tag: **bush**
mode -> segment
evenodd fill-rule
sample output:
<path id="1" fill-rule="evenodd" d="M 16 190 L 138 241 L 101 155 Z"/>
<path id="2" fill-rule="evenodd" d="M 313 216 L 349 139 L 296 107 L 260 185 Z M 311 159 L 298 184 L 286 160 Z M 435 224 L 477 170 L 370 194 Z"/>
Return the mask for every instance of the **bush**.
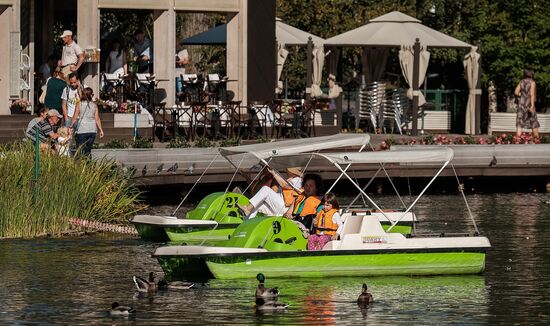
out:
<path id="1" fill-rule="evenodd" d="M 110 139 L 103 147 L 103 148 L 110 149 L 121 149 L 128 148 L 129 146 L 125 141 L 117 139 Z"/>
<path id="2" fill-rule="evenodd" d="M 31 237 L 43 235 L 52 235 L 57 236 L 69 229 L 69 218 L 78 218 L 102 222 L 117 223 L 128 223 L 128 218 L 145 207 L 138 200 L 139 192 L 130 182 L 129 173 L 124 173 L 121 168 L 108 161 L 97 161 L 85 159 L 77 159 L 40 152 L 39 163 L 38 194 L 35 199 L 34 162 L 35 152 L 32 143 L 12 145 L 10 149 L 0 148 L 0 177 L 2 181 L 0 185 L 0 211 L 2 215 L 0 222 L 0 238 L 9 237 Z"/>
<path id="3" fill-rule="evenodd" d="M 205 148 L 208 147 L 212 147 L 213 145 L 211 141 L 208 138 L 204 137 L 199 137 L 195 142 L 195 147 Z"/>
<path id="4" fill-rule="evenodd" d="M 219 145 L 220 147 L 224 147 L 239 146 L 241 142 L 241 139 L 237 137 L 233 138 L 230 138 L 221 140 Z"/>
<path id="5" fill-rule="evenodd" d="M 167 148 L 187 148 L 191 146 L 189 142 L 184 138 L 180 137 L 176 137 L 176 138 L 171 139 L 168 145 L 167 144 Z"/>
<path id="6" fill-rule="evenodd" d="M 137 139 L 131 143 L 131 147 L 134 148 L 153 148 L 153 141 L 150 139 L 139 138 Z"/>

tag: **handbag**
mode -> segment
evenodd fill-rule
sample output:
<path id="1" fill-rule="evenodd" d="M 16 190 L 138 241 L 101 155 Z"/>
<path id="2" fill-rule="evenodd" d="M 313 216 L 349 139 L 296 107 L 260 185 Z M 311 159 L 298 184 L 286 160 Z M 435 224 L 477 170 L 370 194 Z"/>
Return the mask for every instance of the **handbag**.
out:
<path id="1" fill-rule="evenodd" d="M 47 87 L 49 80 L 49 78 L 45 85 L 43 90 L 39 98 L 39 103 L 44 104 L 45 102 L 46 95 L 47 91 Z"/>

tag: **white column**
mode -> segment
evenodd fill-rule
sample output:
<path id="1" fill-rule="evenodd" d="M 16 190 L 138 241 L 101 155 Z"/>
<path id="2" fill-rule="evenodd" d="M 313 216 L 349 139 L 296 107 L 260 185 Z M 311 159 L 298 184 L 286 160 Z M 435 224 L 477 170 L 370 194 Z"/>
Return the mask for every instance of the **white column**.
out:
<path id="1" fill-rule="evenodd" d="M 0 115 L 10 114 L 9 107 L 9 101 L 10 69 L 9 65 L 5 64 L 0 64 Z M 3 27 L 0 31 L 0 48 L 4 49 L 8 49 L 3 53 L 9 55 L 9 44 L 10 34 L 9 29 Z M 0 6 L 0 26 L 9 26 L 10 23 L 11 9 L 9 6 Z"/>
<path id="2" fill-rule="evenodd" d="M 165 102 L 167 107 L 172 107 L 175 102 L 175 62 L 176 46 L 175 41 L 176 17 L 174 9 L 170 8 L 169 10 L 154 10 L 154 17 L 153 52 L 153 67 L 156 78 L 159 82 L 157 87 L 164 90 L 166 92 L 158 92 L 157 94 L 163 93 L 166 96 L 157 97 L 157 101 L 161 102 Z"/>
<path id="3" fill-rule="evenodd" d="M 76 41 L 84 51 L 85 48 L 99 48 L 99 36 L 100 12 L 98 8 L 98 0 L 78 0 L 77 5 L 77 37 Z M 94 90 L 94 94 L 99 95 L 99 84 L 100 80 L 99 69 L 99 63 L 84 63 L 80 69 L 83 83 Z"/>
<path id="4" fill-rule="evenodd" d="M 230 81 L 227 85 L 228 90 L 235 93 L 234 100 L 242 100 L 242 105 L 247 105 L 247 46 L 247 0 L 240 0 L 240 12 L 236 14 L 228 14 L 226 51 L 226 63 L 228 78 Z"/>

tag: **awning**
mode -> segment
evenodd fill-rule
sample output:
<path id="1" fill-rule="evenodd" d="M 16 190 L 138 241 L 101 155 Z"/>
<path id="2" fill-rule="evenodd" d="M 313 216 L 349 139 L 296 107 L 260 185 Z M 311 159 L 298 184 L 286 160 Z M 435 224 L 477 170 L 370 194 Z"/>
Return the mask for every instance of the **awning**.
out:
<path id="1" fill-rule="evenodd" d="M 274 142 L 245 145 L 233 147 L 224 147 L 219 149 L 220 153 L 235 166 L 244 169 L 250 168 L 259 163 L 260 159 L 268 161 L 271 157 L 294 155 L 332 149 L 356 147 L 366 146 L 370 140 L 369 134 L 337 134 L 335 135 L 302 139 L 297 139 Z"/>
<path id="2" fill-rule="evenodd" d="M 399 47 L 404 44 L 413 44 L 418 37 L 421 44 L 428 47 L 447 48 L 470 48 L 471 45 L 426 26 L 421 24 L 421 21 L 398 11 L 394 11 L 370 20 L 367 24 L 352 30 L 325 40 L 325 45 L 338 46 L 359 46 L 382 47 Z"/>
<path id="3" fill-rule="evenodd" d="M 299 46 L 303 46 L 307 44 L 309 37 L 311 37 L 314 44 L 323 44 L 324 39 L 284 23 L 278 18 L 276 20 L 276 37 L 279 44 L 290 46 L 296 45 Z M 195 35 L 181 41 L 181 44 L 194 45 L 225 45 L 227 37 L 227 26 L 223 24 L 201 33 Z"/>
<path id="4" fill-rule="evenodd" d="M 281 170 L 287 167 L 294 166 L 304 166 L 308 165 L 316 168 L 320 168 L 337 164 L 343 166 L 350 164 L 384 164 L 409 165 L 415 164 L 432 165 L 441 165 L 453 159 L 454 153 L 451 148 L 440 148 L 442 149 L 412 150 L 404 150 L 369 152 L 342 152 L 316 153 L 296 155 L 282 155 L 273 157 L 271 165 L 275 168 Z"/>

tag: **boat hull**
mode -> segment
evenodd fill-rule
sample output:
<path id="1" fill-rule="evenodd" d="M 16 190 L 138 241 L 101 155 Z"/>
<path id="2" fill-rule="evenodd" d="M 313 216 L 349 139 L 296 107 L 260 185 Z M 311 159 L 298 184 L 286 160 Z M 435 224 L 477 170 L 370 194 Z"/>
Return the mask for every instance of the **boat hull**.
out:
<path id="1" fill-rule="evenodd" d="M 215 278 L 223 279 L 254 278 L 259 272 L 264 273 L 268 277 L 312 277 L 372 276 L 405 275 L 440 275 L 463 274 L 478 274 L 484 271 L 485 263 L 485 251 L 428 251 L 416 250 L 412 252 L 395 252 L 389 251 L 365 252 L 332 250 L 334 251 L 302 252 L 274 252 L 246 255 L 209 255 L 194 258 L 194 268 L 204 268 L 201 275 L 210 274 Z M 185 266 L 189 259 L 185 257 L 157 257 L 166 274 L 173 273 L 174 277 L 185 279 L 194 276 L 185 272 L 191 266 Z"/>
<path id="2" fill-rule="evenodd" d="M 166 233 L 163 225 L 159 225 L 143 223 L 133 222 L 134 225 L 141 239 L 146 241 L 159 242 L 165 242 L 169 241 L 169 237 Z"/>
<path id="3" fill-rule="evenodd" d="M 165 232 L 171 242 L 186 243 L 192 244 L 204 241 L 208 241 L 209 243 L 213 243 L 228 240 L 231 235 L 235 229 L 235 225 L 225 226 L 221 223 L 216 229 L 210 228 L 211 229 L 199 228 L 192 229 L 185 227 L 166 227 Z"/>

